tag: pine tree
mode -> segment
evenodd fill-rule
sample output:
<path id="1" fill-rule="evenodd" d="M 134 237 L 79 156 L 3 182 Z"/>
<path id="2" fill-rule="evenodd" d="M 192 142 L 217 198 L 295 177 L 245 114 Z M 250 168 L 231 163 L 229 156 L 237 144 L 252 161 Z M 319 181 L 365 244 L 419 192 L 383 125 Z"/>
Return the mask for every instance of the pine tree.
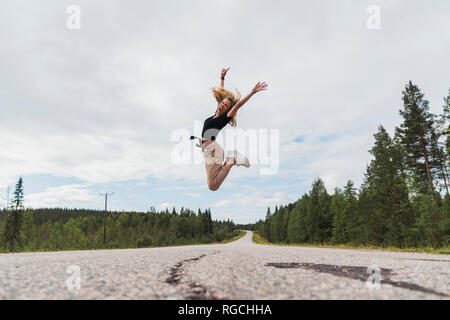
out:
<path id="1" fill-rule="evenodd" d="M 404 109 L 399 111 L 404 120 L 399 131 L 403 146 L 406 152 L 406 159 L 408 167 L 413 171 L 415 177 L 421 185 L 420 193 L 428 193 L 433 197 L 436 209 L 440 207 L 439 206 L 434 185 L 436 168 L 432 166 L 434 164 L 429 160 L 432 160 L 431 140 L 433 131 L 434 117 L 429 111 L 429 103 L 424 97 L 419 88 L 410 81 L 403 92 L 403 99 Z"/>
<path id="2" fill-rule="evenodd" d="M 443 109 L 444 109 L 443 113 L 441 117 L 442 128 L 443 134 L 445 138 L 445 147 L 446 161 L 447 167 L 450 166 L 450 89 L 449 92 L 446 98 L 444 98 L 444 104 Z"/>
<path id="3" fill-rule="evenodd" d="M 446 157 L 444 149 L 444 146 L 440 143 L 439 139 L 441 135 L 437 128 L 431 132 L 431 150 L 433 157 L 432 162 L 432 166 L 436 167 L 439 173 L 438 177 L 442 177 L 443 185 L 446 191 L 446 194 L 449 194 L 449 190 L 447 181 L 448 179 L 448 172 L 446 168 Z"/>
<path id="4" fill-rule="evenodd" d="M 450 157 L 450 89 L 448 95 L 448 96 L 444 98 L 443 112 L 439 119 L 436 121 L 437 127 L 435 130 L 437 136 L 434 140 L 435 144 L 433 145 L 434 151 L 437 155 L 438 165 L 440 169 L 447 195 L 449 195 L 449 177 Z"/>
<path id="5" fill-rule="evenodd" d="M 396 162 L 398 163 L 399 167 L 401 180 L 405 190 L 405 196 L 406 200 L 409 200 L 409 187 L 411 179 L 411 175 L 408 175 L 408 171 L 406 167 L 406 151 L 402 145 L 401 134 L 401 130 L 396 126 L 393 141 L 393 145 L 394 153 L 396 157 Z"/>

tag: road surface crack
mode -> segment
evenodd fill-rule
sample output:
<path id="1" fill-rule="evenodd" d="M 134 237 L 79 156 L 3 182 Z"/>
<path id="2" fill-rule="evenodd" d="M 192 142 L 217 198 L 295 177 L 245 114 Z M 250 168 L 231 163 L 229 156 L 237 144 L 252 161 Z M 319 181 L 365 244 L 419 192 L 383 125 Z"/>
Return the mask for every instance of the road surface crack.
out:
<path id="1" fill-rule="evenodd" d="M 331 274 L 335 276 L 348 278 L 361 281 L 366 282 L 368 277 L 367 267 L 357 266 L 342 266 L 322 264 L 306 263 L 267 263 L 266 266 L 285 269 L 286 268 L 301 268 L 307 270 L 312 270 L 318 272 Z M 392 269 L 380 268 L 383 283 L 402 288 L 436 295 L 443 297 L 448 297 L 449 295 L 411 283 L 400 281 L 394 281 L 390 279 L 390 275 L 395 275 L 395 273 Z"/>
<path id="2" fill-rule="evenodd" d="M 214 293 L 210 292 L 206 287 L 194 281 L 184 281 L 184 268 L 186 264 L 192 263 L 198 261 L 203 258 L 207 256 L 207 254 L 203 254 L 199 256 L 194 258 L 183 260 L 177 263 L 170 269 L 169 273 L 169 277 L 167 277 L 166 282 L 176 287 L 184 292 L 185 298 L 187 300 L 216 300 Z M 216 251 L 211 254 L 219 253 Z"/>

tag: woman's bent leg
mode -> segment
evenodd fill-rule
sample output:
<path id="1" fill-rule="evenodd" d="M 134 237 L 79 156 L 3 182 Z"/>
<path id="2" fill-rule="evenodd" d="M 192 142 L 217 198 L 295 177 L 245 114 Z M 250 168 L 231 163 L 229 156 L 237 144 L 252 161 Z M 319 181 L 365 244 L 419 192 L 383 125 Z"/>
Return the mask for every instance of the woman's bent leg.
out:
<path id="1" fill-rule="evenodd" d="M 222 184 L 229 172 L 231 168 L 232 167 L 221 166 L 216 168 L 212 168 L 207 166 L 206 171 L 207 169 L 207 179 L 208 187 L 211 191 L 215 191 L 219 189 L 220 185 Z"/>
<path id="2" fill-rule="evenodd" d="M 203 152 L 205 158 L 207 178 L 208 188 L 213 191 L 217 190 L 223 182 L 228 174 L 232 166 L 227 165 L 223 165 L 224 159 L 224 152 L 220 145 L 215 142 L 205 145 Z"/>

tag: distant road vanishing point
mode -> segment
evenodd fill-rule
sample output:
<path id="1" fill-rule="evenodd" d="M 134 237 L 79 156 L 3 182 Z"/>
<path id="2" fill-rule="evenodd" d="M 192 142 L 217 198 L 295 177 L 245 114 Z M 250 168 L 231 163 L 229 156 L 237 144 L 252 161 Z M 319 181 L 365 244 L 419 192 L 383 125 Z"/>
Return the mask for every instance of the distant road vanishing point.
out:
<path id="1" fill-rule="evenodd" d="M 0 254 L 0 299 L 176 299 L 369 299 L 450 299 L 450 255 L 362 250 L 260 245 L 252 242 L 252 232 L 248 231 L 244 237 L 236 241 L 226 244 L 134 249 L 23 253 Z"/>

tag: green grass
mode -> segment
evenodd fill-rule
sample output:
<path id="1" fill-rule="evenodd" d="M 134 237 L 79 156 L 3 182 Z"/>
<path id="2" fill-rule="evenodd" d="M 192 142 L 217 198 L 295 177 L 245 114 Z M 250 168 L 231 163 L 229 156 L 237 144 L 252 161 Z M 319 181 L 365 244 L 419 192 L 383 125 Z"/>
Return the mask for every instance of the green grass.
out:
<path id="1" fill-rule="evenodd" d="M 360 245 L 338 244 L 334 245 L 328 244 L 296 244 L 276 243 L 272 243 L 268 241 L 256 232 L 254 230 L 253 234 L 252 241 L 258 244 L 278 246 L 294 246 L 309 247 L 324 248 L 347 249 L 351 249 L 374 250 L 386 251 L 403 252 L 415 252 L 435 254 L 450 254 L 450 246 L 442 248 L 437 249 L 433 248 L 408 248 L 386 247 L 379 247 L 371 245 Z"/>

